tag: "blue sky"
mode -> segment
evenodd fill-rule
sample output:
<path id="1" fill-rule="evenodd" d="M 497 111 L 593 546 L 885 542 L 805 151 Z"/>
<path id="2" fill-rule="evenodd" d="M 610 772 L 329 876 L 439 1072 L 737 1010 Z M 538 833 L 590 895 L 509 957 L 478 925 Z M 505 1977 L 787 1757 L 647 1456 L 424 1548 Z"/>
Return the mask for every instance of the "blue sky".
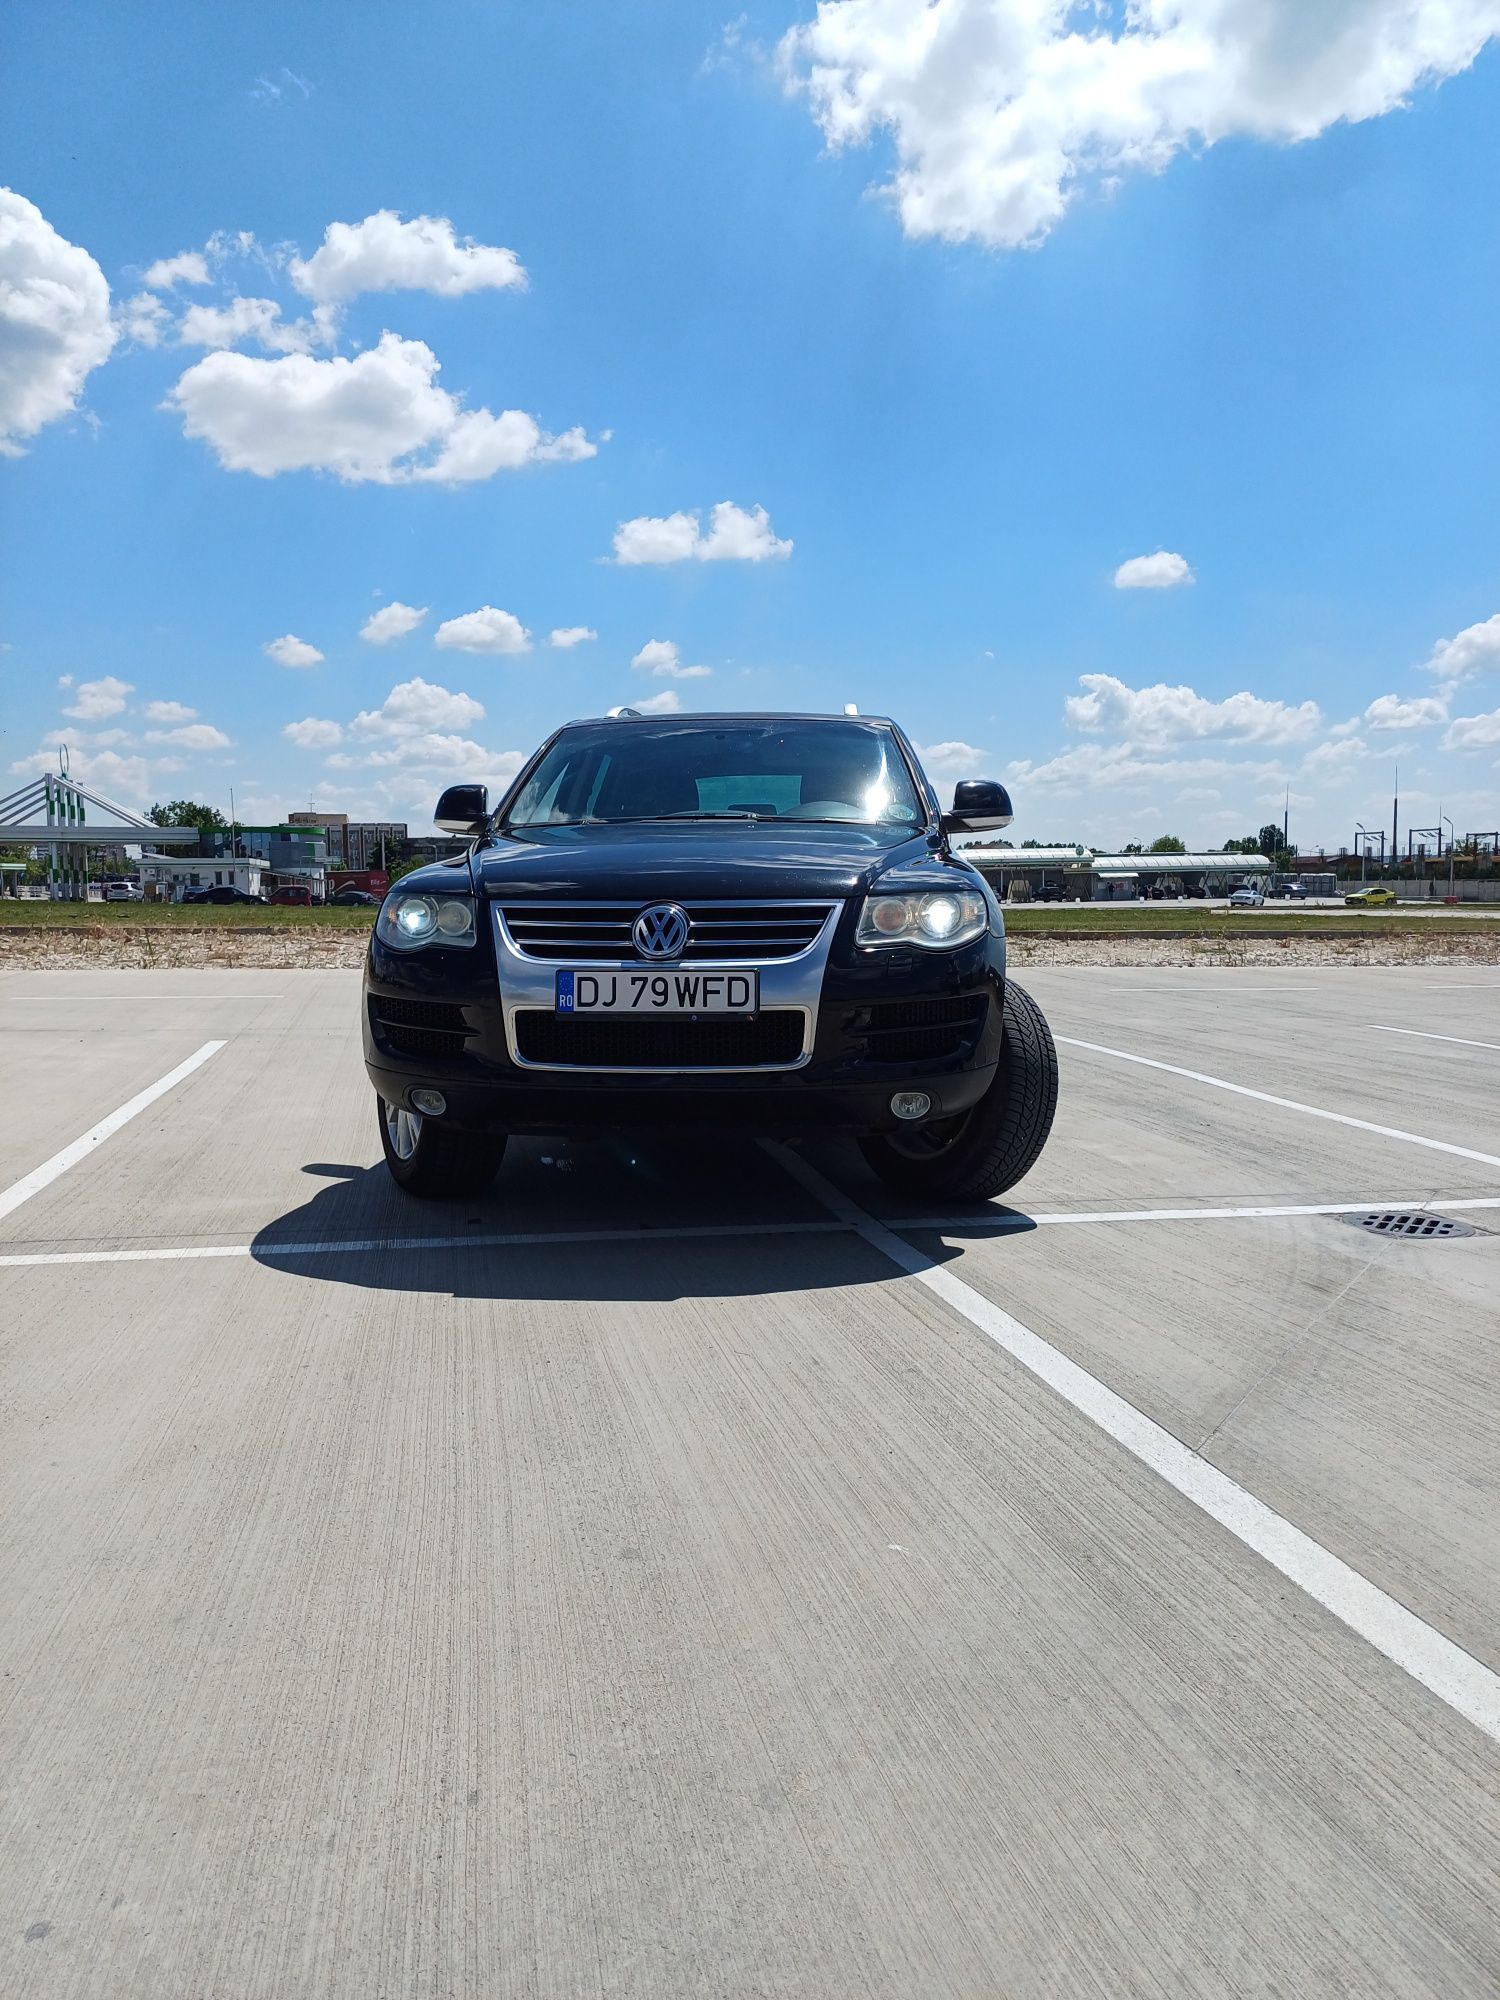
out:
<path id="1" fill-rule="evenodd" d="M 919 0 L 729 8 L 672 0 L 340 8 L 17 5 L 7 11 L 0 245 L 3 534 L 0 791 L 68 743 L 74 768 L 129 805 L 188 793 L 263 819 L 309 804 L 425 825 L 442 781 L 505 776 L 556 722 L 618 704 L 890 711 L 931 751 L 934 776 L 1008 775 L 1017 801 L 1016 835 L 1115 843 L 1169 831 L 1212 846 L 1291 805 L 1293 836 L 1309 847 L 1388 819 L 1399 759 L 1404 820 L 1500 824 L 1499 4 L 1461 0 L 1428 30 L 1403 0 L 1349 0 L 1326 47 L 1291 0 L 1152 0 L 1150 35 L 1107 5 L 1039 14 L 1015 0 L 943 0 L 938 45 Z M 402 637 L 360 638 L 370 615 L 394 604 L 426 613 Z"/>

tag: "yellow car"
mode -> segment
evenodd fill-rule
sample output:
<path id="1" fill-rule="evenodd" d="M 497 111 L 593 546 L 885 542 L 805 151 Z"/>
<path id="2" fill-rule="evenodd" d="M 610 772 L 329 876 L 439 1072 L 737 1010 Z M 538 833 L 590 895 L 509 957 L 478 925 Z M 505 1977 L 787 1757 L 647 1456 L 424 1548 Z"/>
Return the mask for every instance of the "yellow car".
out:
<path id="1" fill-rule="evenodd" d="M 1397 898 L 1395 889 L 1387 885 L 1373 885 L 1360 891 L 1346 895 L 1344 901 L 1347 906 L 1357 906 L 1362 907 L 1395 905 Z"/>

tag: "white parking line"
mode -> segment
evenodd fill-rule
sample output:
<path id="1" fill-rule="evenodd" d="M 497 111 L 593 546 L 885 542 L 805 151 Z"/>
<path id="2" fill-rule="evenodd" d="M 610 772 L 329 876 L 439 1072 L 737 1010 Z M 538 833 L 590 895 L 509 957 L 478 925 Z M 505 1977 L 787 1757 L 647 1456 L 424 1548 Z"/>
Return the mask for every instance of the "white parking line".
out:
<path id="1" fill-rule="evenodd" d="M 1084 1211 L 1041 1214 L 1008 1213 L 911 1216 L 884 1219 L 892 1229 L 955 1231 L 975 1226 L 1015 1230 L 1071 1224 L 1101 1224 L 1210 1221 L 1355 1214 L 1378 1210 L 1415 1211 L 1500 1208 L 1500 1197 L 1467 1197 L 1450 1200 L 1422 1197 L 1417 1199 L 1375 1200 L 1326 1204 L 1276 1204 L 1119 1211 Z"/>
<path id="2" fill-rule="evenodd" d="M 1380 1024 L 1367 1024 L 1368 1031 L 1398 1034 L 1500 1052 L 1500 1044 Z"/>
<path id="3" fill-rule="evenodd" d="M 1067 1403 L 1391 1661 L 1494 1740 L 1500 1743 L 1500 1677 L 1269 1507 L 1036 1334 L 860 1208 L 799 1156 L 773 1144 L 767 1148 L 802 1187 L 901 1270 L 919 1281 Z"/>
<path id="4" fill-rule="evenodd" d="M 623 1242 L 650 1243 L 730 1237 L 844 1233 L 846 1226 L 835 1219 L 750 1223 L 731 1221 L 716 1224 L 565 1231 L 511 1232 L 401 1238 L 379 1237 L 216 1245 L 186 1245 L 128 1249 L 0 1254 L 0 1268 L 119 1263 L 148 1263 L 248 1257 L 267 1262 L 332 1255 L 377 1252 L 443 1251 Z"/>
<path id="5" fill-rule="evenodd" d="M 1178 1076 L 1251 1099 L 1410 1144 L 1494 1166 L 1500 1167 L 1500 1156 L 1405 1131 L 1255 1089 L 1185 1067 L 1068 1036 L 1055 1035 L 1056 1042 Z"/>
<path id="6" fill-rule="evenodd" d="M 0 1193 L 0 1217 L 7 1216 L 89 1154 L 104 1141 L 199 1068 L 227 1044 L 222 1040 L 211 1040 L 200 1047 L 193 1055 L 99 1122 L 44 1163 Z"/>

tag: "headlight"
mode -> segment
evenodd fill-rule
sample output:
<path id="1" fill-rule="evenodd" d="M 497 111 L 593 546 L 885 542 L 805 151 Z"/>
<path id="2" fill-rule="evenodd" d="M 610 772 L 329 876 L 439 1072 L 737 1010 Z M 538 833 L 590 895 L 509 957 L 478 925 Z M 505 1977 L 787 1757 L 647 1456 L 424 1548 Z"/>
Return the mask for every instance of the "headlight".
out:
<path id="1" fill-rule="evenodd" d="M 387 896 L 375 927 L 383 942 L 399 949 L 415 949 L 431 943 L 451 947 L 471 947 L 476 941 L 475 906 L 473 897 L 410 893 L 395 892 Z"/>
<path id="2" fill-rule="evenodd" d="M 929 948 L 953 948 L 971 942 L 988 928 L 989 915 L 984 898 L 973 890 L 877 894 L 866 899 L 855 938 L 858 945 L 913 945 Z"/>

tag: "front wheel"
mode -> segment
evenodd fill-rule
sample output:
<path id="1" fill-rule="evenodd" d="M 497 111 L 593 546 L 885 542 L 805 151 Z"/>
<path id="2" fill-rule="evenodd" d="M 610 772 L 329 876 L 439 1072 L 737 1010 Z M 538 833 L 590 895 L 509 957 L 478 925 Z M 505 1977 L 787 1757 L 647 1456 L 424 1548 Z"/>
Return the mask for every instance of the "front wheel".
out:
<path id="1" fill-rule="evenodd" d="M 861 1142 L 868 1163 L 892 1189 L 925 1200 L 983 1201 L 1010 1188 L 1030 1170 L 1043 1150 L 1052 1127 L 1058 1095 L 1058 1070 L 1055 1044 L 1040 1008 L 1022 988 L 1008 981 L 1005 991 L 1001 1053 L 993 1082 L 978 1103 L 956 1117 L 931 1121 L 902 1132 L 873 1136 Z"/>
<path id="2" fill-rule="evenodd" d="M 458 1197 L 482 1193 L 494 1178 L 505 1150 L 505 1135 L 448 1128 L 423 1115 L 392 1104 L 377 1096 L 377 1110 L 382 1147 L 389 1172 L 400 1187 L 417 1198 Z"/>

